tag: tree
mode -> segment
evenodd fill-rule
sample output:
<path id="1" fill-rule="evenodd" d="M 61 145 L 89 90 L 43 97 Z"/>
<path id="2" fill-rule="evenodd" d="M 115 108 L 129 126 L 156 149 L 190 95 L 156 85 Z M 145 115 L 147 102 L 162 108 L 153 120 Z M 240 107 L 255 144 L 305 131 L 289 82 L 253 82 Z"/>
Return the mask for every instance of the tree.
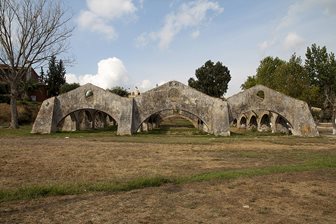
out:
<path id="1" fill-rule="evenodd" d="M 302 59 L 293 54 L 288 62 L 279 58 L 267 57 L 262 60 L 261 61 L 255 76 L 248 76 L 247 80 L 241 85 L 242 89 L 247 89 L 252 87 L 258 84 L 261 84 L 292 97 L 306 101 L 310 105 L 318 106 L 319 100 L 318 87 L 311 85 L 310 79 L 307 72 L 302 64 Z"/>
<path id="2" fill-rule="evenodd" d="M 111 88 L 113 89 L 109 89 L 107 90 L 122 97 L 127 97 L 129 94 L 129 92 L 124 88 L 120 86 L 116 86 L 116 87 Z"/>
<path id="3" fill-rule="evenodd" d="M 46 83 L 48 87 L 48 95 L 51 96 L 55 96 L 59 95 L 61 86 L 66 83 L 66 81 L 65 77 L 66 71 L 62 60 L 61 59 L 58 63 L 55 56 L 52 56 L 49 62 L 49 69 L 47 73 Z"/>
<path id="4" fill-rule="evenodd" d="M 325 46 L 321 48 L 322 47 L 315 45 L 317 44 L 312 44 L 312 46 L 307 48 L 305 64 L 305 67 L 309 75 L 312 84 L 318 86 L 320 89 L 320 93 L 323 97 L 324 109 L 330 108 L 332 110 L 332 114 L 333 134 L 336 134 L 336 120 L 335 122 L 336 116 L 336 65 L 335 56 L 332 52 L 328 54 L 327 50 Z"/>
<path id="5" fill-rule="evenodd" d="M 209 60 L 203 66 L 199 68 L 195 71 L 195 75 L 197 79 L 191 78 L 187 81 L 189 86 L 198 90 L 208 95 L 216 97 L 222 97 L 227 90 L 229 81 L 231 80 L 230 72 L 229 69 L 220 62 L 215 63 Z"/>
<path id="6" fill-rule="evenodd" d="M 241 89 L 245 90 L 250 88 L 258 84 L 259 84 L 255 75 L 253 76 L 248 76 L 246 81 L 241 85 Z"/>
<path id="7" fill-rule="evenodd" d="M 4 77 L 10 88 L 11 128 L 18 128 L 18 120 L 17 105 L 16 101 L 19 94 L 19 84 L 32 66 L 42 63 L 53 55 L 58 55 L 67 51 L 67 39 L 72 35 L 73 28 L 66 26 L 70 19 L 66 14 L 59 1 L 49 0 L 0 0 L 0 62 L 8 67 Z"/>
<path id="8" fill-rule="evenodd" d="M 302 59 L 294 53 L 288 61 L 281 65 L 275 70 L 274 75 L 275 90 L 279 91 L 289 96 L 305 101 L 310 105 L 319 106 L 319 100 L 318 87 L 311 84 L 308 73 L 302 64 Z"/>
<path id="9" fill-rule="evenodd" d="M 62 94 L 68 92 L 77 88 L 81 86 L 80 85 L 79 83 L 74 83 L 68 84 L 70 83 L 66 83 L 62 85 L 60 89 L 60 94 Z"/>
<path id="10" fill-rule="evenodd" d="M 285 64 L 286 62 L 283 60 L 277 57 L 273 58 L 273 57 L 268 56 L 261 61 L 259 66 L 257 69 L 257 73 L 256 75 L 258 84 L 260 84 L 264 85 L 268 87 L 276 90 L 277 84 L 274 80 L 275 80 L 276 72 L 275 74 L 276 69 Z"/>
<path id="11" fill-rule="evenodd" d="M 47 76 L 44 72 L 43 68 L 41 65 L 40 72 L 40 81 L 42 84 L 46 84 L 47 80 Z"/>

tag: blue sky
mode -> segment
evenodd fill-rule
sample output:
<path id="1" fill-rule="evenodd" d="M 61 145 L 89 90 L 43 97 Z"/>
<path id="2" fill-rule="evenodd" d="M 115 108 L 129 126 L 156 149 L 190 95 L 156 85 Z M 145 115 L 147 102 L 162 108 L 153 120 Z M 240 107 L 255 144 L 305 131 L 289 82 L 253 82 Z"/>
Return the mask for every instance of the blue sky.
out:
<path id="1" fill-rule="evenodd" d="M 118 85 L 132 90 L 137 86 L 140 90 L 144 91 L 164 82 L 172 80 L 177 80 L 187 84 L 188 79 L 195 76 L 195 70 L 201 66 L 208 60 L 219 61 L 229 68 L 232 78 L 229 85 L 227 96 L 237 93 L 248 75 L 254 75 L 261 59 L 267 56 L 277 56 L 286 60 L 295 52 L 303 58 L 307 47 L 313 43 L 327 47 L 328 51 L 336 52 L 336 0 L 256 0 L 252 1 L 246 0 L 112 0 L 71 0 L 64 3 L 73 15 L 72 22 L 76 28 L 70 40 L 68 53 L 65 57 L 75 58 L 75 63 L 67 68 L 67 81 L 84 83 L 89 82 L 105 88 L 111 88 Z"/>

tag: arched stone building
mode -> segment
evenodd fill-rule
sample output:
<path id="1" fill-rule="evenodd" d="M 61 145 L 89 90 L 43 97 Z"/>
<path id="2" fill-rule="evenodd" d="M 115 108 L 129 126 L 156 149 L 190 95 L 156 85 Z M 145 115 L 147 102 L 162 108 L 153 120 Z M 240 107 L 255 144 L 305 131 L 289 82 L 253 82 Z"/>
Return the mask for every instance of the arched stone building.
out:
<path id="1" fill-rule="evenodd" d="M 292 98 L 283 94 L 261 85 L 258 85 L 253 87 L 228 98 L 230 122 L 235 123 L 238 128 L 249 128 L 254 127 L 261 131 L 271 130 L 273 132 L 290 132 L 294 135 L 303 136 L 318 136 L 319 134 L 308 106 L 306 102 Z"/>
<path id="2" fill-rule="evenodd" d="M 161 120 L 168 116 L 178 116 L 186 118 L 201 126 L 201 128 L 211 134 L 219 136 L 230 136 L 229 127 L 228 105 L 226 101 L 206 95 L 177 81 L 172 81 L 153 89 L 133 98 L 124 98 L 104 90 L 91 84 L 87 84 L 74 90 L 56 97 L 44 101 L 32 129 L 32 133 L 50 133 L 59 130 L 79 130 L 83 127 L 94 128 L 96 123 L 106 123 L 106 120 L 112 118 L 118 125 L 117 133 L 120 135 L 130 135 L 140 130 L 147 130 L 152 128 Z"/>
<path id="3" fill-rule="evenodd" d="M 181 117 L 190 121 L 196 127 L 211 134 L 218 136 L 226 136 L 230 135 L 229 127 L 231 122 L 241 128 L 255 128 L 260 131 L 272 130 L 272 132 L 290 132 L 294 135 L 305 136 L 319 136 L 312 116 L 306 103 L 287 96 L 263 86 L 259 85 L 233 96 L 225 100 L 211 97 L 181 83 L 176 81 L 171 81 L 165 84 L 143 93 L 133 98 L 124 98 L 102 89 L 91 84 L 87 84 L 65 94 L 45 100 L 41 107 L 32 129 L 32 133 L 50 133 L 59 130 L 65 130 L 69 131 L 100 127 L 111 125 L 117 125 L 117 134 L 122 135 L 130 135 L 139 131 L 145 131 L 158 126 L 162 120 L 171 117 Z"/>

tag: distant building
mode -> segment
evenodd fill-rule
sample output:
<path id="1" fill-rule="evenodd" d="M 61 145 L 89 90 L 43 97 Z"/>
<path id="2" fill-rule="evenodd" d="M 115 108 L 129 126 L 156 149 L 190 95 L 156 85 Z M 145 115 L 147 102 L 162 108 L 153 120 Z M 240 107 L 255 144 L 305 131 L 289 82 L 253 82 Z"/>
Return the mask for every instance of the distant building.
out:
<path id="1" fill-rule="evenodd" d="M 27 73 L 23 76 L 22 81 L 27 81 L 32 80 L 36 83 L 37 87 L 33 90 L 27 93 L 30 99 L 33 101 L 41 102 L 47 99 L 47 86 L 42 82 L 41 78 L 36 72 L 33 68 L 30 68 Z M 10 91 L 9 85 L 6 81 L 4 77 L 3 73 L 9 72 L 9 66 L 2 64 L 0 64 L 0 84 L 2 87 L 2 92 L 0 92 L 0 94 L 4 97 L 9 97 Z"/>
<path id="2" fill-rule="evenodd" d="M 139 96 L 141 94 L 138 88 L 136 87 L 135 86 L 135 90 L 130 93 L 129 96 L 130 97 L 132 98 L 133 97 Z"/>

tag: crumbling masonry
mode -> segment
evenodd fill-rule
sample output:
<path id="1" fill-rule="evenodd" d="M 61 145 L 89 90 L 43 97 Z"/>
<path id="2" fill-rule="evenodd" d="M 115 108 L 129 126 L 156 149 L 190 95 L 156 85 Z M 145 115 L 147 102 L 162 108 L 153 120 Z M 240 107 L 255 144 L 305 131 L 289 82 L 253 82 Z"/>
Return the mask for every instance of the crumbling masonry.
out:
<path id="1" fill-rule="evenodd" d="M 290 97 L 263 86 L 259 85 L 237 94 L 225 100 L 211 97 L 181 83 L 176 81 L 171 81 L 133 98 L 121 97 L 91 84 L 87 84 L 67 93 L 47 99 L 43 103 L 33 126 L 32 133 L 49 133 L 57 131 L 72 131 L 90 128 L 98 128 L 110 125 L 117 125 L 117 134 L 122 135 L 129 135 L 141 131 L 146 131 L 159 126 L 161 121 L 173 117 L 181 117 L 190 121 L 197 128 L 217 136 L 230 136 L 229 126 L 233 125 L 239 128 L 254 128 L 261 131 L 284 132 L 299 136 L 319 136 L 318 132 L 307 103 Z"/>

